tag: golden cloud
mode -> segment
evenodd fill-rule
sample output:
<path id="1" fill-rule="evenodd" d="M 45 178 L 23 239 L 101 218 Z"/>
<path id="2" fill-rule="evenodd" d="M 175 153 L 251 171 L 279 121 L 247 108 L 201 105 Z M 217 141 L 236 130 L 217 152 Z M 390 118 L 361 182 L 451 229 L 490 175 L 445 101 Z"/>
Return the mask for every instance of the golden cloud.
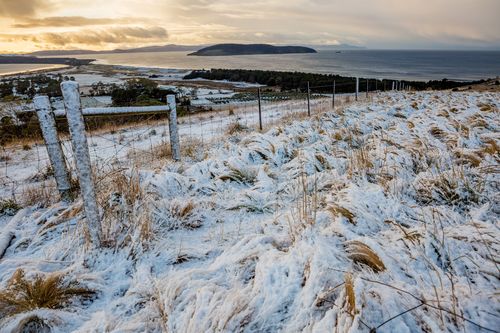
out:
<path id="1" fill-rule="evenodd" d="M 32 16 L 33 15 L 40 10 L 44 10 L 51 9 L 52 5 L 51 1 L 47 0 L 0 0 L 0 17 L 7 17 L 11 18 Z"/>
<path id="2" fill-rule="evenodd" d="M 144 18 L 132 18 L 128 17 L 124 18 L 91 18 L 79 16 L 55 16 L 57 17 L 33 18 L 23 18 L 21 23 L 16 23 L 11 26 L 14 28 L 24 28 L 47 27 L 72 27 L 83 26 L 100 25 L 123 24 L 127 24 L 141 22 L 147 22 L 151 20 Z"/>
<path id="3" fill-rule="evenodd" d="M 0 35 L 0 41 L 7 42 L 29 41 L 34 43 L 57 46 L 63 46 L 79 44 L 88 45 L 116 44 L 131 43 L 143 43 L 160 41 L 164 41 L 168 36 L 167 31 L 162 27 L 155 26 L 151 27 L 145 27 L 126 26 L 122 27 L 115 27 L 96 29 L 97 30 L 84 29 L 79 31 L 71 32 L 54 33 L 48 32 L 37 35 L 19 34 L 6 34 Z"/>

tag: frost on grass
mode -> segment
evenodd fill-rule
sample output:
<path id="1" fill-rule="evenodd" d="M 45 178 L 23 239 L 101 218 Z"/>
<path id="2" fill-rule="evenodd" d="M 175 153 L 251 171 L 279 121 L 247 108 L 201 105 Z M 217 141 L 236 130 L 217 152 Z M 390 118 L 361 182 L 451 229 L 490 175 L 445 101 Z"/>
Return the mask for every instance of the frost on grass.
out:
<path id="1" fill-rule="evenodd" d="M 8 290 L 12 275 L 21 268 L 28 279 L 60 273 L 86 290 L 96 291 L 95 297 L 85 301 L 76 297 L 56 308 L 41 308 L 2 317 L 0 326 L 9 332 L 34 316 L 55 332 L 78 331 L 145 332 L 367 332 L 374 328 L 381 332 L 480 332 L 500 328 L 498 292 L 499 214 L 499 95 L 495 93 L 383 93 L 368 104 L 356 104 L 343 110 L 273 128 L 265 133 L 244 133 L 238 143 L 222 140 L 198 163 L 177 163 L 157 172 L 136 169 L 101 181 L 97 191 L 103 218 L 102 237 L 110 242 L 103 248 L 91 250 L 82 232 L 82 202 L 69 205 L 60 203 L 44 209 L 24 209 L 7 221 L 0 235 L 5 250 L 0 263 L 0 289 Z"/>

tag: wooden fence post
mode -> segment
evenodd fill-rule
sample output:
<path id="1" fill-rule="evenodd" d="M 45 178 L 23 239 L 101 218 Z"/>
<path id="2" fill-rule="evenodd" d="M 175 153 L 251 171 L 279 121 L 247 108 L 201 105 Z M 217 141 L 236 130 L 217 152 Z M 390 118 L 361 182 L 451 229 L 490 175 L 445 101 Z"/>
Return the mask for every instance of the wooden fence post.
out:
<path id="1" fill-rule="evenodd" d="M 366 97 L 368 100 L 369 88 L 369 79 L 367 79 L 366 82 Z"/>
<path id="2" fill-rule="evenodd" d="M 181 161 L 180 144 L 179 135 L 178 131 L 177 120 L 176 106 L 175 95 L 167 95 L 167 103 L 170 109 L 169 116 L 169 129 L 170 141 L 172 156 L 173 160 L 177 161 Z"/>
<path id="3" fill-rule="evenodd" d="M 71 184 L 69 174 L 60 142 L 58 138 L 55 120 L 51 107 L 50 101 L 47 96 L 35 96 L 33 100 L 40 126 L 54 174 L 58 190 L 63 201 L 71 201 Z"/>
<path id="4" fill-rule="evenodd" d="M 335 99 L 336 87 L 336 83 L 334 79 L 333 84 L 333 88 L 332 103 L 332 109 L 335 109 Z"/>
<path id="5" fill-rule="evenodd" d="M 79 91 L 79 84 L 73 81 L 66 81 L 61 83 L 61 88 L 64 100 L 64 104 L 72 142 L 76 168 L 78 172 L 79 183 L 85 211 L 90 239 L 93 245 L 100 246 L 100 238 L 101 228 L 99 214 L 94 187 L 89 150 L 86 136 Z"/>
<path id="6" fill-rule="evenodd" d="M 257 91 L 258 102 L 258 106 L 259 124 L 259 128 L 261 132 L 263 130 L 262 123 L 262 118 L 261 101 L 261 92 L 259 87 Z"/>
<path id="7" fill-rule="evenodd" d="M 356 81 L 355 96 L 355 100 L 358 101 L 359 84 L 359 79 L 360 78 L 356 77 Z"/>
<path id="8" fill-rule="evenodd" d="M 307 85 L 307 106 L 308 114 L 309 118 L 311 116 L 310 103 L 310 84 L 308 80 Z"/>

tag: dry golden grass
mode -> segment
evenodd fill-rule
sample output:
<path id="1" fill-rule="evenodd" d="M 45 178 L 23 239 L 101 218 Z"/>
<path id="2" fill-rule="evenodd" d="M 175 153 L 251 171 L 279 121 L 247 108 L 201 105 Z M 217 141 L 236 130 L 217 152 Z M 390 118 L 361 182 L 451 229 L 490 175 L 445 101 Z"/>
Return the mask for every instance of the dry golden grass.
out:
<path id="1" fill-rule="evenodd" d="M 485 112 L 493 112 L 497 111 L 496 107 L 492 105 L 483 103 L 481 103 L 477 105 L 480 110 L 480 111 Z"/>
<path id="2" fill-rule="evenodd" d="M 481 150 L 484 153 L 489 154 L 493 156 L 498 156 L 500 153 L 500 149 L 495 139 L 491 138 L 487 138 L 482 140 L 484 142 L 483 146 Z"/>
<path id="3" fill-rule="evenodd" d="M 489 127 L 489 125 L 487 121 L 479 114 L 475 114 L 467 118 L 466 123 L 472 128 L 483 128 L 488 129 Z"/>
<path id="4" fill-rule="evenodd" d="M 344 216 L 351 224 L 356 225 L 355 216 L 351 211 L 344 207 L 334 204 L 335 205 L 331 205 L 326 209 L 335 216 L 340 215 Z"/>
<path id="5" fill-rule="evenodd" d="M 357 172 L 364 172 L 368 171 L 374 167 L 373 163 L 367 149 L 363 148 L 353 150 L 349 157 L 348 169 L 347 173 L 351 176 Z"/>
<path id="6" fill-rule="evenodd" d="M 436 126 L 432 126 L 429 131 L 430 134 L 436 138 L 441 140 L 445 138 L 447 135 L 445 131 Z"/>
<path id="7" fill-rule="evenodd" d="M 349 313 L 353 318 L 356 313 L 356 300 L 354 288 L 354 283 L 353 279 L 352 274 L 348 273 L 345 276 L 345 305 L 347 313 Z"/>
<path id="8" fill-rule="evenodd" d="M 172 230 L 181 228 L 188 229 L 195 229 L 201 227 L 203 223 L 203 217 L 197 212 L 195 203 L 191 200 L 180 200 L 174 199 L 155 211 L 156 218 L 160 223 L 167 222 L 165 226 L 167 229 Z"/>
<path id="9" fill-rule="evenodd" d="M 363 243 L 358 241 L 351 241 L 346 243 L 345 248 L 346 252 L 348 253 L 348 257 L 352 260 L 357 263 L 363 264 L 371 268 L 376 272 L 380 272 L 386 269 L 385 265 L 379 257 L 370 247 Z"/>
<path id="10" fill-rule="evenodd" d="M 96 176 L 96 191 L 98 203 L 103 209 L 103 215 L 101 223 L 101 243 L 106 247 L 119 247 L 126 246 L 131 240 L 133 235 L 138 235 L 138 240 L 144 245 L 153 238 L 153 232 L 149 212 L 142 203 L 148 198 L 141 186 L 138 173 L 134 170 L 127 172 L 121 169 L 117 169 L 107 173 Z"/>
<path id="11" fill-rule="evenodd" d="M 249 129 L 245 126 L 236 121 L 228 125 L 226 132 L 227 135 L 233 135 L 243 132 Z"/>
<path id="12" fill-rule="evenodd" d="M 469 164 L 474 167 L 478 167 L 481 163 L 483 159 L 483 158 L 480 153 L 479 151 L 479 153 L 475 151 L 461 149 L 457 149 L 455 150 L 454 151 L 454 156 L 459 160 L 457 161 L 461 164 Z"/>
<path id="13" fill-rule="evenodd" d="M 22 206 L 28 206 L 37 205 L 41 207 L 47 207 L 56 202 L 58 197 L 58 193 L 55 184 L 51 182 L 25 187 L 22 191 L 21 197 L 20 201 Z"/>
<path id="14" fill-rule="evenodd" d="M 31 281 L 26 278 L 23 270 L 18 269 L 11 278 L 6 288 L 0 292 L 0 314 L 7 316 L 40 308 L 56 309 L 65 307 L 73 297 L 81 297 L 88 298 L 95 293 L 88 289 L 80 287 L 75 283 L 64 283 L 64 275 L 55 273 L 44 276 L 38 275 Z"/>

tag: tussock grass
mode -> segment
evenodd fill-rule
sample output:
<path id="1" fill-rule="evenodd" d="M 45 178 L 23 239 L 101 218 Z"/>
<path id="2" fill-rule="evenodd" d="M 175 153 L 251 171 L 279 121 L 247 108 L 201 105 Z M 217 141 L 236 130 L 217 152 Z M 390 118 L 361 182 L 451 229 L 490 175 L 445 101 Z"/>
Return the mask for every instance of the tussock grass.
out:
<path id="1" fill-rule="evenodd" d="M 18 268 L 9 281 L 6 288 L 0 292 L 0 314 L 3 316 L 9 316 L 41 308 L 57 309 L 66 307 L 74 297 L 88 298 L 94 294 L 94 291 L 81 287 L 75 282 L 65 282 L 65 275 L 54 273 L 44 276 L 38 275 L 32 280 L 27 279 L 23 270 Z"/>
<path id="2" fill-rule="evenodd" d="M 445 139 L 447 135 L 446 131 L 445 131 L 440 128 L 436 126 L 432 126 L 429 130 L 429 133 L 436 138 L 441 140 Z"/>
<path id="3" fill-rule="evenodd" d="M 16 212 L 22 208 L 22 207 L 18 202 L 13 199 L 3 199 L 1 200 L 0 201 L 0 216 L 5 214 L 6 215 L 15 215 Z"/>
<path id="4" fill-rule="evenodd" d="M 246 183 L 253 183 L 256 179 L 258 174 L 258 170 L 249 167 L 245 165 L 236 165 L 229 163 L 225 163 L 229 171 L 219 176 L 219 179 L 226 181 L 226 180 L 239 182 Z"/>
<path id="5" fill-rule="evenodd" d="M 227 135 L 234 135 L 239 133 L 244 132 L 249 130 L 250 129 L 237 121 L 228 125 L 226 132 Z"/>
<path id="6" fill-rule="evenodd" d="M 58 193 L 55 184 L 52 182 L 40 185 L 34 185 L 23 188 L 21 196 L 21 202 L 23 206 L 28 206 L 37 205 L 41 207 L 47 207 L 56 202 L 58 197 Z"/>
<path id="7" fill-rule="evenodd" d="M 482 148 L 481 149 L 482 152 L 494 156 L 498 157 L 498 156 L 500 153 L 500 149 L 495 139 L 491 138 L 485 138 L 487 139 L 482 139 L 482 140 L 484 143 Z"/>
<path id="8" fill-rule="evenodd" d="M 495 106 L 488 104 L 482 103 L 480 103 L 477 105 L 480 110 L 480 111 L 485 112 L 496 112 L 497 110 Z"/>
<path id="9" fill-rule="evenodd" d="M 431 174 L 421 177 L 414 182 L 417 202 L 424 204 L 444 204 L 452 206 L 468 207 L 472 204 L 476 204 L 480 203 L 485 183 L 483 178 L 479 174 L 467 171 L 462 167 L 458 166 L 453 166 L 448 170 Z"/>
<path id="10" fill-rule="evenodd" d="M 345 249 L 350 259 L 357 263 L 364 264 L 374 270 L 372 271 L 379 272 L 384 271 L 386 268 L 384 264 L 377 254 L 367 245 L 359 241 L 350 241 L 345 244 Z"/>
<path id="11" fill-rule="evenodd" d="M 360 148 L 352 151 L 349 157 L 348 174 L 352 176 L 357 173 L 361 173 L 366 172 L 373 168 L 374 164 L 366 148 Z"/>
<path id="12" fill-rule="evenodd" d="M 203 223 L 203 217 L 199 212 L 193 200 L 186 200 L 174 199 L 167 201 L 163 201 L 159 203 L 151 202 L 151 204 L 154 208 L 152 210 L 151 215 L 154 220 L 168 230 L 183 229 L 195 229 L 201 227 Z"/>
<path id="13" fill-rule="evenodd" d="M 349 210 L 347 208 L 334 204 L 335 205 L 331 205 L 326 209 L 335 216 L 340 215 L 345 217 L 351 224 L 356 225 L 355 215 Z"/>
<path id="14" fill-rule="evenodd" d="M 101 243 L 107 247 L 123 247 L 130 243 L 131 240 L 138 240 L 144 245 L 153 238 L 153 233 L 151 224 L 150 213 L 147 207 L 143 204 L 148 198 L 140 183 L 140 178 L 138 174 L 135 170 L 126 171 L 122 169 L 117 169 L 110 172 L 103 174 L 97 176 L 97 189 L 96 191 L 98 203 L 103 208 L 103 215 L 101 225 Z"/>

